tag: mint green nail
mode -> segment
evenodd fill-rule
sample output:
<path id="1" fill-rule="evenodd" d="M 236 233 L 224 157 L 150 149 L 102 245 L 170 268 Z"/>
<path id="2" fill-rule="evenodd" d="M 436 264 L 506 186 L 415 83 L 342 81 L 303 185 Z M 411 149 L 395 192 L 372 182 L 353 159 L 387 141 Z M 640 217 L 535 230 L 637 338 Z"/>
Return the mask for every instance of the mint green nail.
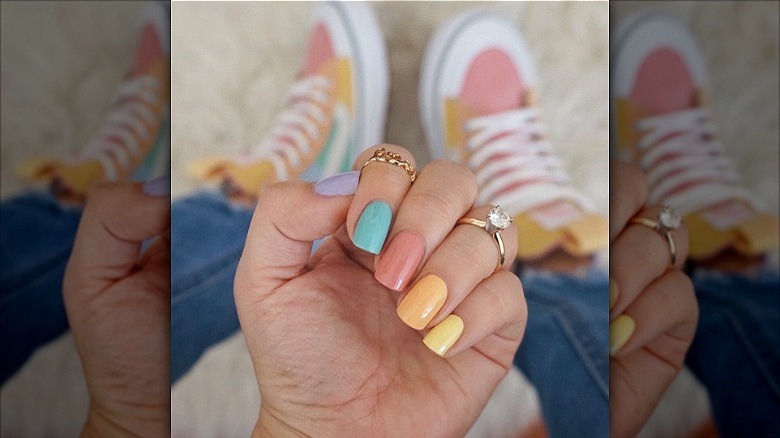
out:
<path id="1" fill-rule="evenodd" d="M 387 236 L 392 218 L 392 212 L 390 207 L 386 202 L 380 201 L 374 201 L 365 207 L 359 219 L 353 235 L 353 242 L 357 247 L 377 255 L 381 250 Z"/>

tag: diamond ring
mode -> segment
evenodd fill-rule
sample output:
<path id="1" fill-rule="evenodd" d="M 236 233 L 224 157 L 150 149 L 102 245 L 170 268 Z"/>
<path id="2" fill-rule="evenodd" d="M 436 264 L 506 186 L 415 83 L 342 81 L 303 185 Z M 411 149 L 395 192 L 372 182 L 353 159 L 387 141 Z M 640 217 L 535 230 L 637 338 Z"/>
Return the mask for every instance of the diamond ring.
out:
<path id="1" fill-rule="evenodd" d="M 496 269 L 497 270 L 505 263 L 505 246 L 501 237 L 500 232 L 507 228 L 514 220 L 504 211 L 502 207 L 497 205 L 490 210 L 487 214 L 485 220 L 473 218 L 465 217 L 458 220 L 456 224 L 467 224 L 474 225 L 483 229 L 492 236 L 496 243 L 498 248 L 498 263 Z"/>
<path id="2" fill-rule="evenodd" d="M 402 168 L 407 174 L 409 176 L 412 183 L 416 180 L 416 170 L 413 164 L 403 159 L 400 154 L 391 151 L 387 151 L 383 146 L 374 151 L 374 155 L 361 166 L 360 171 L 361 176 L 364 168 L 371 162 L 379 162 L 394 165 Z"/>
<path id="3" fill-rule="evenodd" d="M 629 223 L 647 226 L 656 230 L 664 236 L 669 246 L 671 257 L 670 266 L 675 266 L 677 259 L 677 251 L 675 241 L 671 232 L 679 227 L 682 223 L 682 219 L 678 212 L 666 204 L 658 215 L 657 219 L 653 219 L 641 217 L 633 218 Z"/>

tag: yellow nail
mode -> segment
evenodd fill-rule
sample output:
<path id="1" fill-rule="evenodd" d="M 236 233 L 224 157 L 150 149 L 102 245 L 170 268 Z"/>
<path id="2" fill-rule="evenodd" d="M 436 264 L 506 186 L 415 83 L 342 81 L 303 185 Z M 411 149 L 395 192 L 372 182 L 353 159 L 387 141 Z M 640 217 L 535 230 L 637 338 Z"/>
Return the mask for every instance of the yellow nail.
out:
<path id="1" fill-rule="evenodd" d="M 609 309 L 611 310 L 613 307 L 618 297 L 618 287 L 616 283 L 613 279 L 609 278 Z"/>
<path id="2" fill-rule="evenodd" d="M 610 355 L 614 356 L 628 341 L 631 337 L 635 329 L 635 321 L 629 316 L 624 314 L 617 317 L 615 320 L 610 323 L 609 332 L 609 339 Z"/>
<path id="3" fill-rule="evenodd" d="M 447 287 L 444 281 L 439 277 L 435 275 L 427 275 L 415 284 L 399 305 L 397 309 L 397 313 L 400 319 L 409 326 L 415 329 L 420 330 L 424 328 L 434 317 L 444 303 L 447 297 Z"/>
<path id="4" fill-rule="evenodd" d="M 461 336 L 464 328 L 463 320 L 455 314 L 451 314 L 436 326 L 424 337 L 423 341 L 426 346 L 438 355 L 443 357 Z"/>

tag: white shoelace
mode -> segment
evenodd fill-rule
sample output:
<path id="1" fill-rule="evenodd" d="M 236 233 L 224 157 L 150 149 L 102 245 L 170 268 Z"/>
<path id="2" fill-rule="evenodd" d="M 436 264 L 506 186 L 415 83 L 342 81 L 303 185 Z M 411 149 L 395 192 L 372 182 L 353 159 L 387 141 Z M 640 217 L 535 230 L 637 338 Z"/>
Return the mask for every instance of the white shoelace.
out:
<path id="1" fill-rule="evenodd" d="M 640 158 L 640 167 L 645 170 L 649 187 L 648 204 L 669 204 L 683 214 L 703 209 L 727 200 L 743 200 L 756 209 L 763 209 L 761 201 L 739 185 L 739 176 L 731 159 L 724 155 L 723 145 L 714 139 L 714 126 L 706 109 L 698 108 L 643 119 L 638 122 L 637 128 L 642 134 L 639 142 Z"/>
<path id="2" fill-rule="evenodd" d="M 289 179 L 289 168 L 294 168 L 300 165 L 303 156 L 311 152 L 311 140 L 318 138 L 321 134 L 320 125 L 327 121 L 327 114 L 322 108 L 331 98 L 332 82 L 323 76 L 309 76 L 300 80 L 293 85 L 288 96 L 288 106 L 279 115 L 272 130 L 265 137 L 256 149 L 258 153 L 253 158 L 261 158 L 269 160 L 274 166 L 277 176 L 280 180 Z"/>
<path id="3" fill-rule="evenodd" d="M 489 202 L 502 205 L 505 210 L 514 214 L 527 211 L 544 204 L 559 200 L 571 201 L 585 210 L 593 210 L 592 202 L 570 186 L 570 177 L 564 169 L 562 161 L 554 156 L 550 143 L 544 139 L 544 128 L 539 118 L 538 110 L 532 107 L 528 107 L 471 119 L 466 124 L 464 129 L 475 134 L 467 142 L 468 149 L 473 152 L 467 165 L 475 171 L 478 185 L 480 189 L 479 202 L 484 203 Z M 490 160 L 498 154 L 502 157 Z"/>
<path id="4" fill-rule="evenodd" d="M 161 86 L 160 80 L 151 76 L 143 75 L 124 82 L 119 88 L 116 100 L 119 105 L 110 111 L 101 128 L 85 150 L 85 154 L 89 155 L 96 153 L 108 180 L 114 180 L 118 179 L 117 166 L 124 167 L 129 165 L 132 156 L 140 153 L 140 142 L 149 140 L 151 133 L 146 125 L 154 123 L 156 117 L 151 108 L 159 104 L 158 92 Z"/>

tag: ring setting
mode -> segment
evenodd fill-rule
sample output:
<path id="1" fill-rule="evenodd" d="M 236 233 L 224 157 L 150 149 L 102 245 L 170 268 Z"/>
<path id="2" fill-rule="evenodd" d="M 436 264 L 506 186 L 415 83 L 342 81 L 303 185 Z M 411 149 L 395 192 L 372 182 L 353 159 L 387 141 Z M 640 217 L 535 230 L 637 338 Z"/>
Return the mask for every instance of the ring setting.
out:
<path id="1" fill-rule="evenodd" d="M 507 228 L 513 221 L 512 217 L 504 211 L 500 205 L 497 205 L 488 212 L 484 220 L 474 218 L 466 217 L 459 219 L 457 224 L 467 224 L 474 225 L 483 229 L 492 236 L 496 243 L 498 248 L 498 263 L 495 270 L 497 270 L 505 263 L 505 246 L 501 237 L 500 232 Z"/>
<path id="2" fill-rule="evenodd" d="M 400 154 L 387 150 L 382 146 L 373 152 L 375 153 L 361 166 L 360 171 L 361 175 L 364 168 L 371 162 L 378 162 L 385 163 L 397 166 L 403 169 L 408 176 L 409 176 L 412 183 L 415 181 L 417 172 L 413 164 L 403 159 Z"/>
<path id="3" fill-rule="evenodd" d="M 656 230 L 664 236 L 669 246 L 671 257 L 670 266 L 675 266 L 677 259 L 677 253 L 676 244 L 672 234 L 672 231 L 680 227 L 682 223 L 682 217 L 677 211 L 670 206 L 665 205 L 657 217 L 657 219 L 653 219 L 641 217 L 633 218 L 630 222 L 633 224 L 643 225 Z"/>

